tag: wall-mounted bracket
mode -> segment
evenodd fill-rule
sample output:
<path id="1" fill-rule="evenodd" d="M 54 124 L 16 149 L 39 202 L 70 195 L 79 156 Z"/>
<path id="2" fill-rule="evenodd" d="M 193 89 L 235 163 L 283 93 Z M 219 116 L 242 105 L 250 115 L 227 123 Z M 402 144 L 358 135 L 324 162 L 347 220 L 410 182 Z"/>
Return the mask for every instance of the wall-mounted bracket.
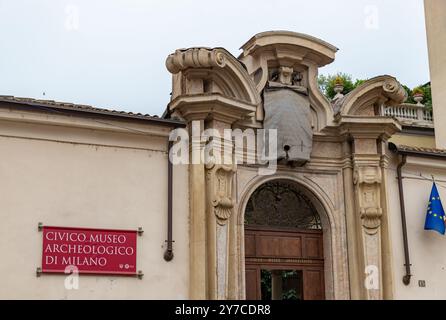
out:
<path id="1" fill-rule="evenodd" d="M 40 222 L 38 224 L 38 230 L 39 232 L 43 230 L 43 224 L 44 223 Z"/>

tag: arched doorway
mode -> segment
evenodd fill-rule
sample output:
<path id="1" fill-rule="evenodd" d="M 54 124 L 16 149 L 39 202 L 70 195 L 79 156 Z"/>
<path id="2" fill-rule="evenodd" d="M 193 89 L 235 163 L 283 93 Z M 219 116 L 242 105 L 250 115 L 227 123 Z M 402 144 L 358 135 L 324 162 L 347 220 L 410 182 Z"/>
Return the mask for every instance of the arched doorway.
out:
<path id="1" fill-rule="evenodd" d="M 297 184 L 291 181 L 283 180 L 273 180 L 263 184 L 255 190 L 248 201 L 245 211 L 245 264 L 246 296 L 248 300 L 290 299 L 303 300 L 320 300 L 325 298 L 324 277 L 324 262 L 323 235 L 320 217 L 314 205 Z"/>

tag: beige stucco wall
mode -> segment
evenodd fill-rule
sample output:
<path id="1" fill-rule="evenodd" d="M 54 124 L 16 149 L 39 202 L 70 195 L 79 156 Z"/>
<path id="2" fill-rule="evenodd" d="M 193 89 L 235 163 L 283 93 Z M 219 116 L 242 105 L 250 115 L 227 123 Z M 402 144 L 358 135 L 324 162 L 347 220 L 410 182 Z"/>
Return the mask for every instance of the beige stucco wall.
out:
<path id="1" fill-rule="evenodd" d="M 388 140 L 391 142 L 397 145 L 403 145 L 417 147 L 434 148 L 436 147 L 435 138 L 434 136 L 415 135 L 401 134 L 395 134 Z"/>
<path id="2" fill-rule="evenodd" d="M 0 266 L 0 298 L 77 299 L 188 299 L 189 264 L 188 237 L 188 176 L 186 167 L 176 166 L 174 170 L 174 260 L 167 263 L 163 258 L 167 224 L 167 176 L 166 133 L 168 129 L 142 124 L 116 122 L 114 126 L 74 117 L 52 116 L 28 113 L 9 112 L 2 109 L 0 113 L 0 167 L 0 251 L 2 256 Z M 144 235 L 138 238 L 137 269 L 145 272 L 142 280 L 131 277 L 105 276 L 80 276 L 79 290 L 65 290 L 64 285 L 65 275 L 44 275 L 36 278 L 36 268 L 41 266 L 42 234 L 37 228 L 39 221 L 46 225 L 103 228 L 130 229 L 144 228 Z M 136 134 L 122 127 L 140 130 L 142 134 Z M 17 117 L 21 118 L 20 123 L 7 119 Z M 115 122 L 107 119 L 107 123 Z"/>
<path id="3" fill-rule="evenodd" d="M 438 148 L 446 148 L 446 126 L 443 125 L 446 120 L 446 31 L 446 1 L 442 0 L 425 0 L 425 7 L 426 25 L 429 54 L 430 72 L 432 90 L 433 108 L 433 113 L 435 122 L 436 136 L 436 143 Z"/>
<path id="4" fill-rule="evenodd" d="M 409 286 L 403 285 L 402 278 L 405 273 L 401 220 L 396 173 L 397 160 L 395 158 L 388 171 L 388 195 L 390 210 L 391 242 L 392 240 L 395 286 L 394 299 L 446 299 L 446 262 L 445 237 L 433 231 L 425 231 L 424 227 L 427 205 L 432 185 L 431 181 L 415 179 L 404 179 L 403 183 L 406 213 L 409 246 L 413 277 Z M 446 181 L 446 163 L 442 161 L 408 157 L 408 163 L 403 169 L 403 176 L 418 178 L 420 173 L 425 177 L 430 178 L 433 174 L 436 180 Z M 438 182 L 438 190 L 444 205 L 446 200 L 446 182 Z M 426 287 L 419 287 L 418 280 L 425 280 Z"/>

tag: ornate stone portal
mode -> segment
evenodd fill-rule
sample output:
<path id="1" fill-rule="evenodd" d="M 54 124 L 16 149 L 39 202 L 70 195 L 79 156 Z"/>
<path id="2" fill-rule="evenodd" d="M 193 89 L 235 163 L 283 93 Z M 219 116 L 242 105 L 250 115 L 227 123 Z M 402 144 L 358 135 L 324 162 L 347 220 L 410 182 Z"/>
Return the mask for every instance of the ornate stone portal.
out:
<path id="1" fill-rule="evenodd" d="M 279 166 L 277 172 L 269 178 L 292 176 L 299 182 L 312 186 L 319 203 L 325 203 L 325 211 L 330 211 L 324 223 L 324 237 L 325 259 L 332 259 L 325 272 L 327 298 L 373 299 L 392 298 L 392 271 L 388 262 L 389 252 L 387 217 L 386 183 L 383 172 L 387 164 L 384 148 L 389 137 L 402 128 L 394 119 L 378 116 L 377 112 L 382 106 L 400 103 L 405 99 L 405 93 L 400 84 L 392 77 L 382 76 L 367 81 L 349 94 L 331 103 L 318 90 L 317 80 L 318 68 L 332 62 L 337 49 L 324 41 L 302 34 L 281 31 L 260 33 L 242 46 L 243 54 L 237 59 L 224 49 L 194 48 L 178 50 L 167 58 L 166 66 L 173 75 L 172 100 L 168 107 L 167 116 L 181 118 L 187 121 L 192 142 L 199 141 L 200 148 L 209 142 L 201 140 L 201 133 L 207 129 L 215 129 L 214 139 L 221 139 L 222 145 L 233 147 L 234 142 L 223 135 L 225 129 L 237 128 L 258 130 L 264 128 L 281 129 L 278 156 L 297 161 L 301 167 Z M 242 173 L 254 170 L 263 165 L 225 164 L 210 162 L 190 164 L 190 299 L 239 299 L 245 296 L 244 280 L 243 219 L 245 201 L 253 190 L 248 188 L 249 183 L 241 184 L 237 182 Z M 276 122 L 269 122 L 271 106 L 277 114 L 288 110 L 292 116 L 278 117 Z M 218 155 L 222 152 L 221 148 L 210 146 L 211 154 Z M 201 127 L 198 133 L 192 130 L 192 121 L 197 121 Z M 263 178 L 250 173 L 249 178 L 256 181 Z M 248 157 L 256 157 L 249 148 L 245 148 Z M 191 152 L 202 152 L 192 143 Z M 294 130 L 293 124 L 302 130 Z M 290 94 L 292 99 L 283 99 Z"/>

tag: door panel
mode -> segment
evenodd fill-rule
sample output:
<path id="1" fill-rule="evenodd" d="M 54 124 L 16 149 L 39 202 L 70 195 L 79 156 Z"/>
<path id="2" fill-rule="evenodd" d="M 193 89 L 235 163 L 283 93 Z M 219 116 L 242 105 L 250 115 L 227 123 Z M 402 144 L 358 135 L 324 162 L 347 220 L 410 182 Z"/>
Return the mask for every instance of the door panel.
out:
<path id="1" fill-rule="evenodd" d="M 323 274 L 323 270 L 305 270 L 303 278 L 304 286 L 304 300 L 322 300 L 326 297 L 323 289 L 324 285 Z"/>
<path id="2" fill-rule="evenodd" d="M 288 271 L 292 270 L 301 272 L 303 284 L 303 300 L 320 300 L 325 298 L 324 279 L 323 238 L 322 230 L 285 230 L 266 228 L 254 228 L 249 226 L 245 228 L 245 241 L 246 297 L 248 300 L 261 299 L 262 286 L 261 285 L 261 270 L 274 271 Z"/>
<path id="3" fill-rule="evenodd" d="M 256 242 L 255 244 L 256 238 L 254 234 L 247 234 L 245 237 L 245 255 L 248 256 L 253 256 L 253 258 L 256 254 Z"/>
<path id="4" fill-rule="evenodd" d="M 322 238 L 321 236 L 315 237 L 309 236 L 305 238 L 305 256 L 309 258 L 323 258 L 322 245 Z"/>
<path id="5" fill-rule="evenodd" d="M 262 228 L 261 229 L 245 228 L 245 257 L 261 257 L 265 258 L 269 257 L 274 258 L 293 258 L 316 259 L 323 261 L 322 232 L 320 231 L 288 231 Z"/>
<path id="6" fill-rule="evenodd" d="M 258 241 L 256 242 L 257 252 L 258 257 L 296 257 L 302 257 L 302 246 L 300 237 L 290 237 L 277 235 L 277 236 L 266 235 L 258 236 Z"/>
<path id="7" fill-rule="evenodd" d="M 246 278 L 246 299 L 249 300 L 259 300 L 261 299 L 260 294 L 260 269 L 255 267 L 253 268 L 246 267 L 246 272 L 245 270 Z"/>

